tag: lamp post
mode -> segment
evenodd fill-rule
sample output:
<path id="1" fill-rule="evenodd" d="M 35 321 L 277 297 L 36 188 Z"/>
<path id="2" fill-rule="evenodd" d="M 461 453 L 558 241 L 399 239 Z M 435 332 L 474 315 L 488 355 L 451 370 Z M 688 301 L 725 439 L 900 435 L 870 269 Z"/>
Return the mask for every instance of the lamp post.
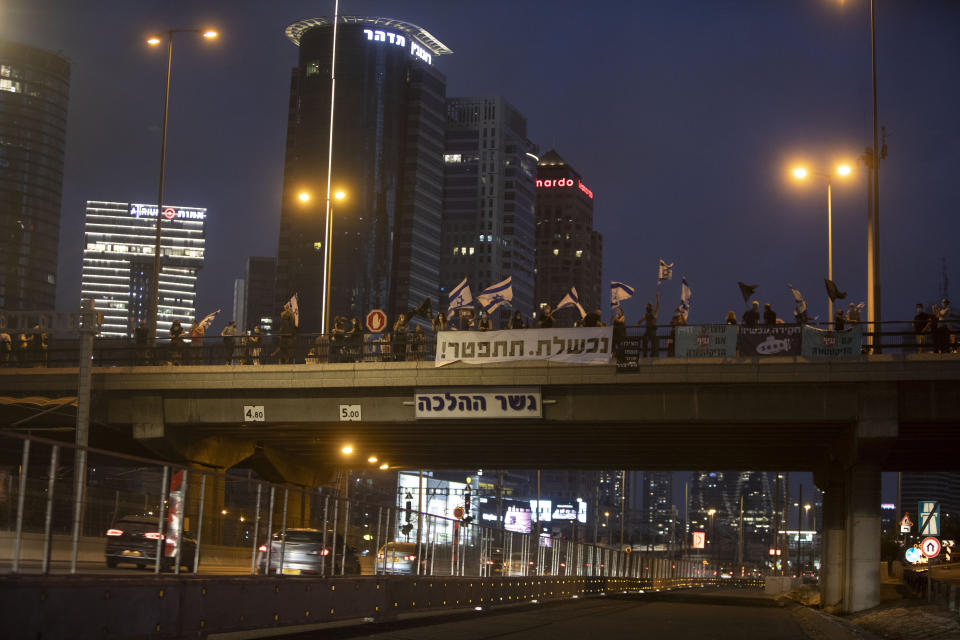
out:
<path id="1" fill-rule="evenodd" d="M 329 196 L 327 200 L 327 211 L 325 225 L 324 270 L 324 281 L 322 291 L 322 330 L 324 334 L 329 333 L 328 311 L 329 307 L 329 295 L 332 266 L 333 215 L 334 209 Z M 303 191 L 298 194 L 299 200 L 304 203 L 310 202 L 312 196 L 309 192 Z M 346 193 L 340 189 L 330 194 L 334 200 L 342 200 L 346 198 Z"/>
<path id="2" fill-rule="evenodd" d="M 849 176 L 851 172 L 850 166 L 846 164 L 842 164 L 837 167 L 833 173 L 812 172 L 803 167 L 798 167 L 793 170 L 794 177 L 799 180 L 804 180 L 811 174 L 825 178 L 827 182 L 828 244 L 828 279 L 833 281 L 833 254 L 832 231 L 832 179 L 834 176 L 845 177 Z M 834 309 L 833 300 L 828 296 L 828 323 L 831 327 L 833 323 Z"/>
<path id="3" fill-rule="evenodd" d="M 806 503 L 803 508 L 804 508 L 804 522 L 808 522 L 808 516 L 811 505 Z M 812 533 L 811 540 L 811 545 L 808 545 L 808 561 L 809 559 L 809 552 L 812 547 L 813 537 Z M 802 577 L 802 563 L 801 565 L 801 579 Z"/>
<path id="4" fill-rule="evenodd" d="M 168 115 L 172 67 L 173 36 L 177 33 L 189 33 L 200 34 L 204 39 L 211 40 L 218 37 L 218 32 L 212 29 L 172 29 L 167 31 L 166 35 L 168 54 L 162 116 L 160 165 L 155 232 L 153 275 L 149 305 L 148 325 L 152 332 L 153 340 L 157 338 L 159 307 L 159 283 L 161 267 L 161 242 L 163 211 L 163 204 Z M 164 39 L 160 36 L 154 35 L 147 39 L 147 43 L 151 46 L 159 46 Z"/>
<path id="5" fill-rule="evenodd" d="M 709 533 L 707 544 L 710 545 L 709 554 L 708 554 L 711 565 L 714 565 L 714 571 L 716 571 L 715 561 L 715 555 L 714 551 L 715 547 L 714 542 L 714 516 L 718 510 L 712 508 L 707 511 L 709 518 L 709 525 L 708 529 Z"/>

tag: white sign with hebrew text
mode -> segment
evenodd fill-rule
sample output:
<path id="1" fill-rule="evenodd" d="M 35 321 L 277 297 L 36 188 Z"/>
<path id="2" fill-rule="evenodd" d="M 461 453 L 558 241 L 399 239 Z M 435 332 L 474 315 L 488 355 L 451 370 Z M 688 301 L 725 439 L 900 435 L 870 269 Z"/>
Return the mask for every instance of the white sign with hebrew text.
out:
<path id="1" fill-rule="evenodd" d="M 611 364 L 612 348 L 612 327 L 591 327 L 587 328 L 522 329 L 494 331 L 438 331 L 435 365 L 440 366 L 459 361 L 469 364 L 531 360 L 545 360 L 581 364 Z"/>
<path id="2" fill-rule="evenodd" d="M 516 418 L 542 418 L 541 393 L 539 387 L 519 387 L 497 388 L 484 387 L 482 388 L 459 388 L 417 389 L 415 395 L 415 418 L 420 419 L 493 419 Z"/>

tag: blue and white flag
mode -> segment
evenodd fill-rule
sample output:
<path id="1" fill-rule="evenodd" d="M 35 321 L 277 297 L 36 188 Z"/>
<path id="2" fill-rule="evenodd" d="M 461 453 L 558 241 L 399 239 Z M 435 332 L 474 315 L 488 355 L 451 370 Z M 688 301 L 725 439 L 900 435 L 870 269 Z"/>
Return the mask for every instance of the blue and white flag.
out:
<path id="1" fill-rule="evenodd" d="M 687 282 L 685 277 L 682 278 L 681 295 L 681 302 L 680 307 L 685 322 L 687 318 L 691 307 L 692 292 Z"/>
<path id="2" fill-rule="evenodd" d="M 452 314 L 455 310 L 466 307 L 470 307 L 473 303 L 472 294 L 466 278 L 452 290 L 449 295 L 449 302 L 448 313 Z"/>
<path id="3" fill-rule="evenodd" d="M 673 269 L 674 263 L 667 264 L 663 259 L 659 259 L 658 278 L 658 285 L 664 281 L 672 279 L 673 273 Z"/>
<path id="4" fill-rule="evenodd" d="M 508 276 L 506 279 L 487 288 L 477 296 L 477 300 L 483 309 L 489 314 L 504 304 L 509 305 L 513 298 L 512 283 L 512 276 Z"/>
<path id="5" fill-rule="evenodd" d="M 628 299 L 634 295 L 635 289 L 625 283 L 616 281 L 611 281 L 611 309 L 619 306 L 620 301 Z"/>
<path id="6" fill-rule="evenodd" d="M 299 318 L 300 316 L 298 298 L 298 293 L 295 293 L 288 302 L 287 305 L 293 315 L 295 327 L 299 327 Z"/>
<path id="7" fill-rule="evenodd" d="M 218 309 L 217 310 L 209 314 L 202 319 L 198 324 L 200 326 L 205 330 L 209 328 L 217 314 L 222 310 Z"/>
<path id="8" fill-rule="evenodd" d="M 791 284 L 786 285 L 791 291 L 795 301 L 796 306 L 795 313 L 799 315 L 805 313 L 807 309 L 807 304 L 802 294 Z"/>
<path id="9" fill-rule="evenodd" d="M 573 307 L 577 308 L 580 314 L 581 319 L 587 314 L 579 302 L 579 298 L 575 287 L 571 287 L 571 289 L 557 305 L 555 310 L 559 310 L 564 308 Z"/>

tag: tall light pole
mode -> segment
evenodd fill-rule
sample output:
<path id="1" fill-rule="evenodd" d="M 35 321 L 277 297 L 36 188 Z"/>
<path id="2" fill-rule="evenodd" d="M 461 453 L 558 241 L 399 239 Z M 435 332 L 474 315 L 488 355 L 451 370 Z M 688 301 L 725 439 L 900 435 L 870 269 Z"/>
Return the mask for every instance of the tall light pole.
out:
<path id="1" fill-rule="evenodd" d="M 845 163 L 837 167 L 833 173 L 811 172 L 804 167 L 798 167 L 793 170 L 793 174 L 796 179 L 801 180 L 805 179 L 811 174 L 825 178 L 827 181 L 828 243 L 828 279 L 833 281 L 833 254 L 832 231 L 832 178 L 835 176 L 846 177 L 851 174 L 851 167 Z M 828 296 L 828 322 L 832 327 L 834 312 L 833 299 Z"/>
<path id="2" fill-rule="evenodd" d="M 330 248 L 332 237 L 332 217 L 331 194 L 335 99 L 335 75 L 337 31 L 339 16 L 339 0 L 335 0 L 335 5 L 333 21 L 332 48 L 330 74 L 331 90 L 327 173 L 326 196 L 325 242 L 324 263 L 324 280 L 322 291 L 321 323 L 323 333 L 329 333 L 328 321 L 329 303 L 329 279 L 330 262 L 332 255 Z"/>
<path id="3" fill-rule="evenodd" d="M 161 266 L 161 245 L 165 167 L 169 99 L 170 95 L 172 66 L 173 35 L 177 33 L 192 33 L 201 35 L 204 39 L 211 40 L 218 37 L 218 32 L 212 29 L 172 29 L 167 31 L 168 55 L 163 105 L 161 137 L 161 151 L 154 248 L 154 261 L 149 306 L 148 325 L 152 332 L 153 340 L 157 338 L 159 308 L 160 304 L 159 293 L 159 285 Z M 151 46 L 159 46 L 164 38 L 155 35 L 147 39 L 147 43 Z"/>
<path id="4" fill-rule="evenodd" d="M 714 517 L 717 511 L 716 509 L 712 508 L 707 511 L 709 518 L 709 536 L 707 544 L 710 545 L 709 556 L 710 563 L 714 566 L 714 571 L 716 571 L 715 560 L 714 526 Z"/>
<path id="5" fill-rule="evenodd" d="M 874 337 L 873 344 L 873 353 L 881 353 L 881 342 L 879 338 L 881 318 L 881 308 L 879 224 L 879 164 L 882 154 L 879 146 L 878 125 L 878 114 L 875 23 L 874 0 L 870 0 L 870 29 L 872 80 L 873 147 L 872 156 L 872 205 L 868 219 L 868 250 L 867 297 L 868 321 L 871 325 Z"/>
<path id="6" fill-rule="evenodd" d="M 326 200 L 327 211 L 326 216 L 326 223 L 324 255 L 324 274 L 322 307 L 322 323 L 323 333 L 329 333 L 327 323 L 327 315 L 328 297 L 329 293 L 332 268 L 332 243 L 333 235 L 332 231 L 334 210 L 329 194 L 335 200 L 342 200 L 346 198 L 346 194 L 343 190 L 338 190 L 330 194 L 328 189 L 328 196 Z M 301 202 L 306 203 L 310 201 L 312 197 L 308 191 L 303 191 L 298 194 L 298 198 Z"/>

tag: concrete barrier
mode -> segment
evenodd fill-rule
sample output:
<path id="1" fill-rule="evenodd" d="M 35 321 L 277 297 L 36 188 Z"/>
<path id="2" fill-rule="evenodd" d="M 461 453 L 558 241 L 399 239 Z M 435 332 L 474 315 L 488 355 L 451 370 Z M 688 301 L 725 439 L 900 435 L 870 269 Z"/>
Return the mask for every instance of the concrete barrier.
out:
<path id="1" fill-rule="evenodd" d="M 800 579 L 787 576 L 767 576 L 764 580 L 764 593 L 768 595 L 778 595 L 786 593 L 800 587 L 802 583 Z"/>

